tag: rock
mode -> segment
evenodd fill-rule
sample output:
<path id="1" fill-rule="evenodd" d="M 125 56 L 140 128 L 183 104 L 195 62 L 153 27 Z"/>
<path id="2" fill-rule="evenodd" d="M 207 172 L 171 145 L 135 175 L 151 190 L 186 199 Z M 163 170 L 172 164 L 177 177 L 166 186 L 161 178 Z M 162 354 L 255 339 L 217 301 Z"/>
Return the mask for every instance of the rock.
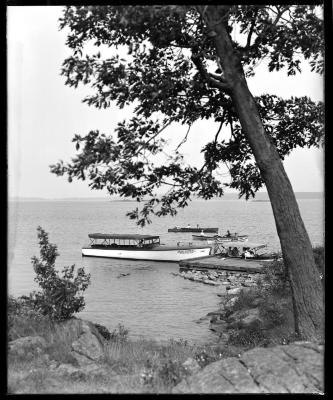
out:
<path id="1" fill-rule="evenodd" d="M 78 339 L 72 343 L 72 354 L 80 365 L 88 363 L 92 361 L 97 361 L 101 359 L 104 355 L 103 346 L 99 338 L 97 337 L 96 332 L 93 332 L 90 325 L 83 320 L 82 331 Z"/>
<path id="2" fill-rule="evenodd" d="M 234 306 L 238 299 L 237 295 L 236 297 L 234 297 L 229 300 L 225 303 L 225 307 L 230 308 Z"/>
<path id="3" fill-rule="evenodd" d="M 119 278 L 124 277 L 130 275 L 130 273 L 121 273 L 116 277 Z"/>
<path id="4" fill-rule="evenodd" d="M 243 318 L 241 320 L 241 324 L 243 328 L 245 328 L 256 323 L 262 323 L 262 321 L 260 317 L 259 316 L 259 310 L 258 308 L 254 308 L 247 311 L 247 315 Z"/>
<path id="5" fill-rule="evenodd" d="M 228 290 L 228 295 L 235 295 L 239 294 L 242 289 L 238 287 L 237 288 L 231 289 Z"/>
<path id="6" fill-rule="evenodd" d="M 251 305 L 255 307 L 259 306 L 262 302 L 262 299 L 258 297 L 254 299 L 253 299 L 251 303 Z"/>
<path id="7" fill-rule="evenodd" d="M 63 363 L 65 364 L 60 364 L 56 370 L 56 373 L 63 375 L 73 376 L 73 375 L 78 373 L 80 370 L 79 368 L 75 367 L 71 364 L 67 364 Z"/>
<path id="8" fill-rule="evenodd" d="M 59 363 L 53 360 L 49 365 L 49 369 L 51 370 L 55 370 L 59 365 Z"/>
<path id="9" fill-rule="evenodd" d="M 192 374 L 197 372 L 202 369 L 196 360 L 192 358 L 188 358 L 182 365 L 189 374 Z"/>
<path id="10" fill-rule="evenodd" d="M 105 326 L 95 323 L 94 324 L 94 325 L 98 331 L 101 336 L 107 341 L 109 341 L 111 338 L 111 333 Z"/>
<path id="11" fill-rule="evenodd" d="M 218 311 L 209 312 L 205 315 L 207 316 L 220 316 L 221 314 L 221 310 L 216 310 Z"/>
<path id="12" fill-rule="evenodd" d="M 47 346 L 45 339 L 39 336 L 28 336 L 20 338 L 19 338 L 13 341 L 9 342 L 9 351 L 13 354 L 21 355 L 22 356 L 30 352 L 31 353 L 38 353 Z"/>
<path id="13" fill-rule="evenodd" d="M 109 375 L 113 373 L 109 371 L 108 372 L 107 367 L 98 365 L 94 363 L 80 367 L 76 367 L 71 364 L 60 364 L 57 369 L 53 370 L 56 374 L 68 376 L 75 379 L 80 379 L 93 378 L 98 377 L 104 377 Z"/>
<path id="14" fill-rule="evenodd" d="M 256 348 L 248 351 L 237 357 L 230 357 L 212 363 L 182 381 L 172 389 L 172 393 L 287 393 L 323 393 L 323 350 L 319 347 L 313 348 L 307 344 L 300 343 L 269 348 Z"/>
<path id="15" fill-rule="evenodd" d="M 242 310 L 236 311 L 231 314 L 228 319 L 229 325 L 228 323 L 228 328 L 246 328 L 256 323 L 262 323 L 262 321 L 260 317 L 259 316 L 259 309 L 257 308 L 251 308 L 253 309 Z"/>
<path id="16" fill-rule="evenodd" d="M 229 340 L 230 336 L 231 335 L 226 332 L 222 332 L 224 333 L 221 333 L 219 337 L 221 341 L 225 342 L 226 344 Z"/>
<path id="17" fill-rule="evenodd" d="M 216 286 L 220 284 L 217 282 L 206 279 L 202 280 L 202 282 L 209 285 Z"/>
<path id="18" fill-rule="evenodd" d="M 223 321 L 215 321 L 210 324 L 209 329 L 217 333 L 221 333 L 226 331 L 227 327 L 227 324 Z"/>

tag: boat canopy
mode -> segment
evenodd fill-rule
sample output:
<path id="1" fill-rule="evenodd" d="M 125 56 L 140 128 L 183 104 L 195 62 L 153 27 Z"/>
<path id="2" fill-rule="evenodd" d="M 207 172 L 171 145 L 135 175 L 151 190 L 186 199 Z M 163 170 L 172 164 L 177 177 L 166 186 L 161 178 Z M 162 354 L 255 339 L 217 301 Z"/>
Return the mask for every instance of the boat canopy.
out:
<path id="1" fill-rule="evenodd" d="M 110 239 L 131 240 L 150 240 L 159 239 L 159 236 L 148 235 L 138 234 L 111 234 L 95 233 L 91 233 L 93 234 L 88 234 L 89 238 L 92 239 Z"/>

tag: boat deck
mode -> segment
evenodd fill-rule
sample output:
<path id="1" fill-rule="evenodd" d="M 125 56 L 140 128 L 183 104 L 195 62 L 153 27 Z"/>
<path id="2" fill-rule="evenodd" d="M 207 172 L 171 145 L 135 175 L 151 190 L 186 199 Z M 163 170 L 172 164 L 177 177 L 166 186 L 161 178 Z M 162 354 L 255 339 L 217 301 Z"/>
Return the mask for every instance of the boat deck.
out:
<path id="1" fill-rule="evenodd" d="M 179 265 L 180 267 L 180 271 L 184 271 L 193 269 L 200 270 L 207 270 L 211 269 L 218 270 L 225 270 L 258 273 L 262 272 L 263 268 L 265 262 L 258 260 L 247 260 L 236 258 L 222 258 L 215 256 L 210 256 L 206 257 L 203 257 L 199 259 L 188 260 L 180 261 Z"/>

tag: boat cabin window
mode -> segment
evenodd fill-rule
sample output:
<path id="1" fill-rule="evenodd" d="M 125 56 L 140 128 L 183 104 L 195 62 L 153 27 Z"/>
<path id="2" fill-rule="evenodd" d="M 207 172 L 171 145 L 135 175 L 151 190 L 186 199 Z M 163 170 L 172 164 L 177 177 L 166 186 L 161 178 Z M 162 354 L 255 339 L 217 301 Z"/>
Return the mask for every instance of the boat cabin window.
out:
<path id="1" fill-rule="evenodd" d="M 135 247 L 142 248 L 155 246 L 160 244 L 160 237 L 141 237 L 143 238 L 137 237 L 124 237 L 106 237 L 108 238 L 100 237 L 90 237 L 90 245 L 93 247 L 111 247 L 113 248 L 121 246 L 122 247 Z"/>

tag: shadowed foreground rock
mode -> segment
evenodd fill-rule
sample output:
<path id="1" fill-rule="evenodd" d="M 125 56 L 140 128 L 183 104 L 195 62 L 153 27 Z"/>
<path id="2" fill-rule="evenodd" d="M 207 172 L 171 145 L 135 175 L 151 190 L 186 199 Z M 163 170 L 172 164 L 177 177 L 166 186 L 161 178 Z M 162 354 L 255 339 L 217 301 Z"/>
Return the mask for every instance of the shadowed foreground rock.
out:
<path id="1" fill-rule="evenodd" d="M 270 348 L 256 348 L 246 352 L 238 358 L 234 357 L 221 360 L 210 364 L 180 383 L 173 389 L 172 393 L 316 393 L 323 392 L 323 346 L 308 342 L 296 342 L 289 345 L 282 345 Z"/>

